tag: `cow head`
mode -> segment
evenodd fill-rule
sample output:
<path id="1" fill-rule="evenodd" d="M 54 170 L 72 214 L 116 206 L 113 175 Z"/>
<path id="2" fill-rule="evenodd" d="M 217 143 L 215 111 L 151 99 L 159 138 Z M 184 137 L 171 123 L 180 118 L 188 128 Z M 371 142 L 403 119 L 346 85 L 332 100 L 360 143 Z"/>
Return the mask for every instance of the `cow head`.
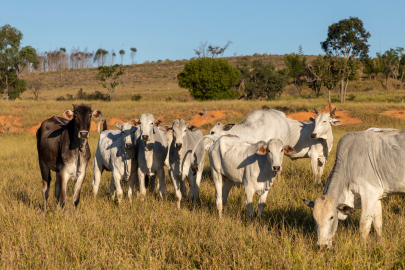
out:
<path id="1" fill-rule="evenodd" d="M 219 122 L 210 130 L 209 135 L 213 135 L 219 138 L 221 136 L 229 134 L 229 130 L 231 130 L 231 128 L 236 124 L 231 124 L 223 125 Z"/>
<path id="2" fill-rule="evenodd" d="M 315 110 L 315 113 L 318 115 L 315 117 L 311 117 L 310 120 L 311 121 L 315 123 L 315 126 L 312 135 L 311 133 L 311 138 L 316 139 L 327 139 L 327 135 L 331 130 L 331 125 L 336 126 L 340 125 L 343 123 L 337 119 L 333 119 L 335 112 L 336 108 L 330 113 L 320 113 Z"/>
<path id="3" fill-rule="evenodd" d="M 140 136 L 141 140 L 145 142 L 149 142 L 153 139 L 154 129 L 156 127 L 160 127 L 163 123 L 160 119 L 155 120 L 153 115 L 148 113 L 146 113 L 141 115 L 139 119 L 135 119 L 133 120 L 135 125 L 138 126 L 139 124 L 140 128 Z"/>
<path id="4" fill-rule="evenodd" d="M 199 128 L 194 125 L 188 125 L 185 120 L 181 119 L 176 119 L 172 124 L 171 126 L 165 126 L 161 129 L 168 131 L 172 130 L 173 134 L 174 145 L 179 151 L 183 146 L 183 140 L 185 136 L 186 136 L 188 132 L 194 132 L 198 130 L 198 129 Z"/>
<path id="5" fill-rule="evenodd" d="M 91 109 L 91 105 L 87 104 L 78 104 L 80 105 L 73 104 L 73 112 L 70 110 L 65 111 L 63 115 L 64 115 L 64 117 L 70 120 L 74 120 L 76 127 L 78 131 L 78 137 L 81 139 L 87 139 L 89 136 L 90 127 L 91 123 L 91 118 L 97 119 L 101 117 L 102 117 L 102 112 L 100 110 L 96 110 L 92 111 Z"/>
<path id="6" fill-rule="evenodd" d="M 283 145 L 282 141 L 278 139 L 272 139 L 267 142 L 267 143 L 263 141 L 256 143 L 256 153 L 260 155 L 268 155 L 269 161 L 272 167 L 271 167 L 273 171 L 277 172 L 282 170 L 282 163 L 284 154 L 288 155 L 292 155 L 297 153 L 295 151 L 291 146 L 287 145 Z"/>
<path id="7" fill-rule="evenodd" d="M 137 129 L 135 126 L 135 120 L 131 120 L 131 121 L 126 122 L 121 125 L 117 121 L 116 125 L 121 132 L 122 143 L 125 148 L 128 149 L 132 149 L 133 145 L 132 138 L 132 134 L 134 134 L 135 133 Z"/>
<path id="8" fill-rule="evenodd" d="M 316 226 L 318 239 L 317 244 L 321 247 L 325 247 L 329 248 L 332 247 L 332 239 L 337 229 L 339 217 L 341 215 L 345 216 L 353 212 L 354 212 L 354 208 L 344 204 L 337 204 L 334 198 L 330 196 L 322 195 L 315 199 L 315 201 L 303 200 L 305 204 L 313 209 L 313 218 L 314 216 Z"/>

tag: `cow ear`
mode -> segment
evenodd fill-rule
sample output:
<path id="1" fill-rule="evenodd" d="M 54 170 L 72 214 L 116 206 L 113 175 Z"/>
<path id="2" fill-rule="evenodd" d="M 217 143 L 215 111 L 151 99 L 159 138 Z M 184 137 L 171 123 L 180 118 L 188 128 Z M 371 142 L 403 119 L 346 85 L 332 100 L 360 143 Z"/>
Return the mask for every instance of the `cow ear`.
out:
<path id="1" fill-rule="evenodd" d="M 198 127 L 194 125 L 188 125 L 187 128 L 188 130 L 194 132 L 198 130 Z"/>
<path id="2" fill-rule="evenodd" d="M 220 121 L 219 123 L 218 121 L 217 125 L 221 125 Z"/>
<path id="3" fill-rule="evenodd" d="M 93 111 L 91 116 L 95 119 L 98 119 L 102 117 L 102 112 L 99 110 L 95 110 Z"/>
<path id="4" fill-rule="evenodd" d="M 284 154 L 288 156 L 295 154 L 296 154 L 296 152 L 294 148 L 289 145 L 285 145 L 283 148 Z"/>
<path id="5" fill-rule="evenodd" d="M 163 123 L 164 122 L 158 119 L 154 121 L 154 126 L 158 127 L 162 125 Z"/>
<path id="6" fill-rule="evenodd" d="M 70 110 L 66 110 L 63 114 L 63 116 L 67 119 L 72 120 L 73 118 L 73 112 Z"/>
<path id="7" fill-rule="evenodd" d="M 331 121 L 331 125 L 336 126 L 342 125 L 342 122 L 336 119 L 332 119 Z"/>
<path id="8" fill-rule="evenodd" d="M 260 155 L 265 155 L 267 152 L 268 147 L 266 142 L 262 141 L 261 141 L 256 144 L 257 147 L 256 152 L 256 153 Z"/>
<path id="9" fill-rule="evenodd" d="M 167 131 L 172 130 L 172 125 L 163 125 L 165 126 L 161 126 L 160 129 L 164 131 Z"/>
<path id="10" fill-rule="evenodd" d="M 338 204 L 337 208 L 342 214 L 347 215 L 348 215 L 354 212 L 355 210 L 355 209 L 345 204 Z"/>
<path id="11" fill-rule="evenodd" d="M 314 207 L 314 201 L 310 201 L 310 200 L 303 199 L 303 202 L 308 206 L 312 208 Z"/>
<path id="12" fill-rule="evenodd" d="M 122 127 L 119 123 L 120 122 L 116 122 L 116 124 L 117 128 L 121 130 L 121 126 Z"/>
<path id="13" fill-rule="evenodd" d="M 127 122 L 134 126 L 138 126 L 138 120 L 137 119 L 133 119 Z"/>
<path id="14" fill-rule="evenodd" d="M 223 130 L 225 131 L 229 131 L 235 124 L 228 124 L 224 126 Z"/>
<path id="15" fill-rule="evenodd" d="M 309 121 L 314 122 L 315 122 L 316 117 L 311 117 L 310 116 Z"/>

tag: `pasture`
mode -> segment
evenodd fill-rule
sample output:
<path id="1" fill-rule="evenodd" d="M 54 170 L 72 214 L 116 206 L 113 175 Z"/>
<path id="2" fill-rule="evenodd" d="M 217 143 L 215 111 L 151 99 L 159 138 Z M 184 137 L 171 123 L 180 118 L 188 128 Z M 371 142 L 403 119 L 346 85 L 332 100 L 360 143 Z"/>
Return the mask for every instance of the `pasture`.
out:
<path id="1" fill-rule="evenodd" d="M 163 204 L 157 193 L 148 192 L 144 203 L 135 198 L 131 206 L 126 196 L 120 206 L 111 200 L 109 194 L 110 172 L 103 173 L 98 196 L 94 200 L 92 193 L 93 169 L 93 158 L 97 147 L 98 133 L 93 131 L 89 140 L 92 157 L 88 165 L 78 210 L 74 210 L 71 200 L 74 183 L 71 179 L 68 184 L 68 201 L 64 212 L 57 206 L 54 194 L 55 173 L 52 173 L 51 191 L 48 201 L 48 215 L 44 217 L 42 209 L 41 179 L 37 155 L 35 134 L 28 133 L 31 128 L 52 115 L 61 115 L 66 109 L 72 109 L 71 102 L 39 101 L 39 102 L 25 100 L 20 102 L 1 102 L 0 115 L 13 115 L 20 120 L 15 133 L 0 134 L 0 269 L 27 268 L 93 268 L 128 269 L 276 269 L 377 268 L 405 268 L 405 237 L 403 233 L 405 226 L 405 203 L 402 197 L 394 196 L 383 199 L 383 240 L 378 244 L 373 230 L 367 241 L 362 243 L 359 232 L 360 209 L 340 223 L 330 250 L 320 250 L 316 245 L 316 230 L 311 210 L 303 203 L 302 199 L 313 199 L 322 193 L 327 178 L 334 164 L 337 142 L 347 132 L 367 129 L 371 127 L 405 128 L 405 120 L 381 114 L 389 109 L 405 110 L 403 103 L 368 102 L 339 104 L 338 109 L 347 111 L 351 117 L 359 118 L 362 122 L 333 127 L 334 144 L 322 178 L 322 185 L 316 185 L 313 181 L 309 159 L 293 161 L 285 156 L 281 181 L 275 183 L 269 191 L 263 216 L 245 219 L 246 206 L 243 187 L 231 189 L 227 210 L 222 220 L 218 219 L 215 202 L 213 185 L 207 156 L 202 180 L 199 205 L 194 209 L 188 201 L 183 199 L 181 211 L 177 209 L 173 187 L 166 170 L 167 201 Z M 113 102 L 91 102 L 92 108 L 101 110 L 108 122 L 114 116 L 123 121 L 137 118 L 144 112 L 150 112 L 157 118 L 162 116 L 165 124 L 171 124 L 174 119 L 179 117 L 191 121 L 205 106 L 209 111 L 224 111 L 221 123 L 233 123 L 241 121 L 252 108 L 272 108 L 291 113 L 324 109 L 326 102 L 321 98 L 312 100 L 302 99 L 279 101 L 146 102 L 117 101 Z M 198 126 L 206 133 L 218 119 Z M 124 180 L 122 184 L 125 193 L 127 189 L 127 184 Z M 257 213 L 257 195 L 254 208 Z M 108 129 L 116 128 L 109 123 Z"/>

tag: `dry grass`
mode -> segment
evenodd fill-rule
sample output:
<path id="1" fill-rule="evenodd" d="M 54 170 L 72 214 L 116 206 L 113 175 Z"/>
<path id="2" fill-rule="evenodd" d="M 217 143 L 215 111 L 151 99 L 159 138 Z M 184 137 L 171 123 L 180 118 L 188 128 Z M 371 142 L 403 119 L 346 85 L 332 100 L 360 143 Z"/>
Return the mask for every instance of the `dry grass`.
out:
<path id="1" fill-rule="evenodd" d="M 334 163 L 336 145 L 341 136 L 350 131 L 363 130 L 372 126 L 383 127 L 405 128 L 405 120 L 392 118 L 379 113 L 393 107 L 404 110 L 403 104 L 367 103 L 349 103 L 338 107 L 349 111 L 351 115 L 360 118 L 364 123 L 334 127 L 334 146 L 323 177 L 323 186 L 317 186 L 313 183 L 309 160 L 292 161 L 285 157 L 282 180 L 274 185 L 270 191 L 263 217 L 246 220 L 243 188 L 235 188 L 231 191 L 227 213 L 220 222 L 217 217 L 212 184 L 207 160 L 200 193 L 201 204 L 194 210 L 188 202 L 183 203 L 181 210 L 177 210 L 172 185 L 166 175 L 167 203 L 162 203 L 156 194 L 149 193 L 144 203 L 135 199 L 131 206 L 126 198 L 120 207 L 109 199 L 109 172 L 103 174 L 98 197 L 93 201 L 91 181 L 93 177 L 92 158 L 88 167 L 78 211 L 74 211 L 72 204 L 68 204 L 64 212 L 57 207 L 52 188 L 49 200 L 49 214 L 45 218 L 42 213 L 41 179 L 37 159 L 35 136 L 26 133 L 1 135 L 0 148 L 0 261 L 0 269 L 31 268 L 70 268 L 201 269 L 267 269 L 294 268 L 317 269 L 336 268 L 340 269 L 399 268 L 405 268 L 405 239 L 403 232 L 405 225 L 405 203 L 401 197 L 394 196 L 383 200 L 383 241 L 378 245 L 373 231 L 365 244 L 360 240 L 359 231 L 360 210 L 341 223 L 334 238 L 334 248 L 330 250 L 319 250 L 316 246 L 316 232 L 311 210 L 302 203 L 301 198 L 313 199 L 321 193 L 326 179 Z M 241 114 L 227 114 L 226 123 L 241 121 L 250 109 L 265 106 L 281 109 L 287 113 L 325 107 L 324 99 L 310 101 L 296 100 L 277 102 L 245 102 L 241 101 L 197 102 L 182 103 L 176 102 L 130 102 L 92 103 L 93 107 L 102 110 L 106 118 L 119 115 L 131 118 L 137 117 L 143 112 L 150 112 L 156 115 L 162 115 L 172 110 L 195 114 L 205 108 L 237 111 Z M 0 115 L 10 114 L 21 115 L 24 128 L 36 124 L 49 116 L 71 108 L 71 102 L 31 101 L 1 103 Z M 89 141 L 93 156 L 96 149 L 98 137 L 94 132 Z M 69 181 L 68 193 L 71 197 L 73 191 L 73 182 Z M 124 182 L 124 190 L 128 189 Z"/>

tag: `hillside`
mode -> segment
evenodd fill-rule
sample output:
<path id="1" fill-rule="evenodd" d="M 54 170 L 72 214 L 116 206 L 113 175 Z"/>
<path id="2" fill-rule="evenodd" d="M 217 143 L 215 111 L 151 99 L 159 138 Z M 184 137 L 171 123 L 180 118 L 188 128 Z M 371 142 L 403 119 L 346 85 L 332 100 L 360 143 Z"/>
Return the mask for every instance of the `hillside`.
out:
<path id="1" fill-rule="evenodd" d="M 117 100 L 123 100 L 130 99 L 131 95 L 138 94 L 143 95 L 143 100 L 147 99 L 154 100 L 178 99 L 181 101 L 185 101 L 191 98 L 186 90 L 178 87 L 177 78 L 177 74 L 181 72 L 184 66 L 189 60 L 183 60 L 148 63 L 129 65 L 125 66 L 124 76 L 122 78 L 123 83 L 117 90 Z M 44 84 L 42 93 L 40 95 L 41 99 L 51 99 L 68 94 L 76 95 L 77 91 L 81 88 L 86 92 L 91 92 L 98 91 L 106 93 L 96 78 L 97 70 L 95 67 L 90 69 L 66 70 L 62 72 L 58 71 L 53 72 L 25 73 L 20 76 L 28 81 L 39 77 Z M 228 60 L 235 67 L 239 58 L 244 57 L 259 59 L 266 63 L 272 62 L 278 68 L 285 68 L 284 55 L 257 55 L 253 56 L 243 56 L 223 58 Z M 27 99 L 32 99 L 33 95 L 29 90 L 23 94 L 22 98 Z M 305 56 L 311 61 L 317 56 Z"/>

